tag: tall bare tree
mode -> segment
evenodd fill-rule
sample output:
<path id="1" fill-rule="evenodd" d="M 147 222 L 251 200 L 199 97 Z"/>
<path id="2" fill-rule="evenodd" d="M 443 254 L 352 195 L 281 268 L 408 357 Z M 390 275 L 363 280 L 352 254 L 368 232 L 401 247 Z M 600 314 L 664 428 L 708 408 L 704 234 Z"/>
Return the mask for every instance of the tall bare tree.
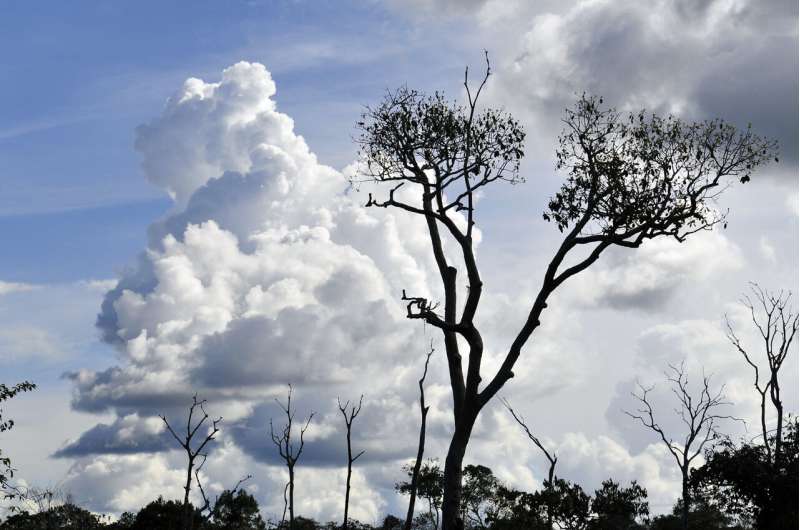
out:
<path id="1" fill-rule="evenodd" d="M 201 428 L 210 419 L 205 409 L 206 399 L 198 400 L 196 393 L 190 406 L 186 426 L 185 434 L 181 436 L 177 434 L 164 415 L 160 416 L 172 436 L 184 450 L 187 456 L 187 467 L 184 498 L 183 502 L 184 512 L 184 529 L 192 530 L 194 522 L 193 507 L 190 503 L 189 498 L 191 492 L 193 472 L 197 458 L 201 456 L 203 464 L 208 455 L 203 451 L 211 441 L 215 438 L 219 431 L 218 425 L 222 421 L 222 417 L 211 421 L 210 428 L 203 432 L 199 432 Z M 198 409 L 202 415 L 199 419 L 195 415 Z M 197 441 L 194 440 L 197 435 Z"/>
<path id="2" fill-rule="evenodd" d="M 295 466 L 302 453 L 304 446 L 304 436 L 315 413 L 311 412 L 304 425 L 300 428 L 299 443 L 296 447 L 292 439 L 292 432 L 295 412 L 292 409 L 292 396 L 293 390 L 291 385 L 289 385 L 286 405 L 284 406 L 279 400 L 275 400 L 278 405 L 285 414 L 287 419 L 286 423 L 282 430 L 278 432 L 275 431 L 272 420 L 270 420 L 270 435 L 273 442 L 278 449 L 279 454 L 286 464 L 289 473 L 288 492 L 289 529 L 294 530 L 294 490 Z"/>
<path id="3" fill-rule="evenodd" d="M 548 474 L 548 478 L 545 486 L 548 490 L 552 491 L 554 487 L 555 473 L 555 469 L 558 459 L 556 454 L 547 450 L 544 446 L 539 438 L 533 434 L 527 425 L 523 417 L 514 411 L 507 399 L 501 398 L 503 404 L 511 414 L 515 420 L 523 429 L 528 437 L 541 451 L 545 456 L 549 463 Z M 552 528 L 554 513 L 554 508 L 550 502 L 548 502 L 547 509 L 547 523 L 549 528 Z M 548 496 L 548 501 L 552 501 L 552 496 Z"/>
<path id="4" fill-rule="evenodd" d="M 348 461 L 346 483 L 346 490 L 344 510 L 343 530 L 347 530 L 348 526 L 348 518 L 350 494 L 351 487 L 352 465 L 358 458 L 364 454 L 364 449 L 354 456 L 352 451 L 351 438 L 352 425 L 355 419 L 361 411 L 363 400 L 363 393 L 359 400 L 357 408 L 355 405 L 351 406 L 349 400 L 343 405 L 337 396 L 338 407 L 343 416 L 346 427 L 347 455 Z"/>
<path id="5" fill-rule="evenodd" d="M 674 410 L 685 427 L 685 432 L 677 435 L 665 431 L 656 420 L 652 404 L 647 396 L 655 387 L 645 387 L 640 384 L 638 393 L 631 393 L 640 403 L 640 408 L 635 412 L 623 412 L 657 434 L 675 460 L 682 473 L 682 525 L 684 530 L 688 529 L 688 520 L 691 501 L 689 479 L 692 462 L 700 455 L 704 447 L 718 437 L 718 426 L 721 420 L 738 420 L 734 416 L 717 413 L 719 408 L 731 404 L 724 398 L 724 384 L 717 392 L 712 392 L 710 385 L 711 377 L 704 374 L 701 387 L 696 396 L 691 390 L 683 361 L 679 366 L 669 365 L 669 372 L 664 373 L 678 404 Z"/>
<path id="6" fill-rule="evenodd" d="M 428 412 L 430 407 L 425 403 L 424 384 L 428 370 L 430 359 L 435 350 L 432 345 L 426 357 L 423 374 L 418 383 L 420 395 L 419 399 L 421 419 L 417 454 L 414 466 L 411 475 L 409 491 L 410 496 L 408 509 L 406 519 L 404 525 L 404 530 L 411 530 L 414 516 L 417 488 L 425 448 L 426 428 L 426 421 Z"/>
<path id="7" fill-rule="evenodd" d="M 766 357 L 768 373 L 763 378 L 759 368 L 759 360 L 746 348 L 735 332 L 731 321 L 726 314 L 727 337 L 754 371 L 754 386 L 760 396 L 760 416 L 763 442 L 769 461 L 773 460 L 771 447 L 769 441 L 767 422 L 766 399 L 768 394 L 776 415 L 775 450 L 776 459 L 780 454 L 782 442 L 784 413 L 779 377 L 779 372 L 791 350 L 791 346 L 798 330 L 798 315 L 792 309 L 792 292 L 782 290 L 775 293 L 764 290 L 757 283 L 750 283 L 751 295 L 744 295 L 740 302 L 748 309 L 753 324 L 763 340 L 763 353 L 759 354 Z"/>
<path id="8" fill-rule="evenodd" d="M 379 199 L 370 192 L 367 207 L 395 208 L 424 218 L 444 297 L 442 307 L 424 294 L 405 295 L 408 319 L 421 319 L 443 333 L 453 401 L 453 433 L 444 465 L 443 530 L 462 529 L 459 513 L 464 455 L 479 412 L 514 375 L 514 367 L 539 324 L 551 294 L 566 281 L 589 267 L 611 246 L 635 248 L 651 238 L 668 237 L 680 240 L 724 222 L 724 215 L 714 202 L 731 179 L 747 182 L 752 171 L 775 153 L 776 144 L 717 120 L 691 124 L 672 117 L 647 116 L 644 112 L 623 118 L 612 109 L 602 109 L 602 99 L 584 96 L 566 114 L 557 152 L 557 169 L 567 172 L 567 179 L 542 216 L 555 224 L 564 235 L 549 264 L 524 323 L 510 342 L 504 360 L 485 384 L 481 370 L 485 341 L 475 322 L 484 287 L 474 248 L 475 194 L 494 182 L 518 183 L 525 136 L 522 126 L 509 114 L 495 109 L 478 109 L 478 101 L 491 73 L 487 56 L 487 70 L 477 90 L 470 89 L 467 70 L 464 77 L 465 105 L 447 101 L 441 93 L 427 96 L 407 87 L 389 93 L 377 107 L 368 108 L 357 125 L 364 169 L 350 181 L 356 187 L 366 182 L 378 184 Z M 466 272 L 467 288 L 463 303 L 459 303 L 458 261 Z M 467 355 L 465 372 L 459 338 L 466 344 Z"/>

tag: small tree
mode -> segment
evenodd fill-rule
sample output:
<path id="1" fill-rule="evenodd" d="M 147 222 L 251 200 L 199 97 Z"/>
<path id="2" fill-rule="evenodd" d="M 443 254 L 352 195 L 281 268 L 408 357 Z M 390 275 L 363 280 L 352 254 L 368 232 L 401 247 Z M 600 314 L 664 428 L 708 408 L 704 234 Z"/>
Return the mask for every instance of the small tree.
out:
<path id="1" fill-rule="evenodd" d="M 641 403 L 641 408 L 635 413 L 625 411 L 626 414 L 657 434 L 675 460 L 681 472 L 682 480 L 682 514 L 683 530 L 688 529 L 689 509 L 691 505 L 690 482 L 690 470 L 693 462 L 702 452 L 705 447 L 719 436 L 717 428 L 720 421 L 727 419 L 737 419 L 732 416 L 717 413 L 719 407 L 731 404 L 724 399 L 724 385 L 713 394 L 710 388 L 710 376 L 704 375 L 699 395 L 695 396 L 690 389 L 683 361 L 680 366 L 669 365 L 671 372 L 665 375 L 678 402 L 678 406 L 675 411 L 687 429 L 677 442 L 674 435 L 668 433 L 659 425 L 654 416 L 654 411 L 647 395 L 655 388 L 639 385 L 639 393 L 631 393 Z"/>
<path id="2" fill-rule="evenodd" d="M 745 521 L 754 521 L 754 528 L 772 530 L 798 527 L 798 424 L 796 418 L 787 422 L 781 453 L 775 453 L 776 433 L 770 435 L 767 442 L 773 449 L 771 453 L 762 445 L 746 441 L 737 444 L 726 438 L 715 448 L 706 451 L 704 464 L 692 472 L 691 480 L 694 497 L 723 509 L 726 513 Z"/>
<path id="3" fill-rule="evenodd" d="M 592 511 L 596 516 L 589 525 L 590 530 L 624 530 L 645 529 L 637 521 L 646 520 L 649 515 L 649 505 L 647 499 L 647 491 L 633 480 L 628 488 L 623 488 L 610 478 L 602 482 L 602 487 L 596 491 L 591 503 Z"/>
<path id="4" fill-rule="evenodd" d="M 2 449 L 0 449 L 0 493 L 7 499 L 17 496 L 18 492 L 16 488 L 8 482 L 13 478 L 14 472 L 10 458 L 2 454 Z M 9 387 L 4 384 L 0 384 L 0 403 L 4 402 L 11 399 L 20 393 L 34 390 L 36 385 L 27 381 Z M 2 409 L 0 407 L 0 433 L 8 431 L 14 427 L 14 419 L 4 418 Z"/>
<path id="5" fill-rule="evenodd" d="M 406 519 L 404 525 L 404 530 L 411 530 L 414 514 L 417 491 L 417 484 L 425 448 L 426 428 L 426 420 L 429 409 L 425 402 L 424 383 L 427 375 L 430 358 L 435 351 L 432 345 L 426 357 L 423 374 L 418 383 L 420 395 L 419 399 L 421 419 L 417 454 L 414 466 L 411 474 L 411 478 L 408 490 L 410 496 Z"/>
<path id="6" fill-rule="evenodd" d="M 428 502 L 428 517 L 435 529 L 439 527 L 443 488 L 443 474 L 441 469 L 436 460 L 431 459 L 421 465 L 417 473 L 415 490 L 417 495 Z M 411 481 L 396 484 L 394 489 L 403 494 L 411 494 Z M 407 473 L 410 479 L 414 474 L 414 467 L 407 465 L 402 467 Z"/>
<path id="7" fill-rule="evenodd" d="M 266 525 L 260 514 L 258 504 L 254 497 L 243 489 L 236 490 L 226 490 L 221 493 L 214 504 L 210 519 L 209 530 L 266 530 Z"/>
<path id="8" fill-rule="evenodd" d="M 772 449 L 768 439 L 768 432 L 766 418 L 766 397 L 768 393 L 775 412 L 777 422 L 774 449 L 777 457 L 781 450 L 783 434 L 784 411 L 781 395 L 779 372 L 791 350 L 791 346 L 798 329 L 798 315 L 791 310 L 792 293 L 783 291 L 772 293 L 765 290 L 755 283 L 750 283 L 752 298 L 746 294 L 740 302 L 749 310 L 753 324 L 763 340 L 763 354 L 766 358 L 768 370 L 766 377 L 762 377 L 757 359 L 743 344 L 735 332 L 731 321 L 726 314 L 727 337 L 754 372 L 754 386 L 760 396 L 760 413 L 762 438 L 768 459 L 772 459 Z"/>
<path id="9" fill-rule="evenodd" d="M 523 155 L 525 131 L 511 115 L 494 109 L 478 109 L 478 100 L 490 74 L 488 59 L 486 73 L 476 91 L 471 91 L 465 71 L 466 104 L 449 103 L 439 92 L 429 97 L 407 87 L 388 94 L 379 106 L 367 109 L 358 125 L 364 171 L 352 179 L 354 186 L 367 181 L 391 187 L 378 199 L 370 192 L 367 207 L 395 208 L 424 218 L 444 297 L 442 309 L 425 294 L 405 295 L 408 319 L 421 319 L 443 333 L 453 401 L 453 433 L 445 462 L 444 474 L 443 529 L 454 530 L 464 527 L 459 515 L 463 460 L 477 415 L 514 374 L 513 370 L 525 346 L 538 326 L 551 294 L 566 281 L 592 265 L 610 247 L 636 248 L 650 238 L 669 237 L 680 241 L 725 221 L 714 202 L 732 177 L 746 183 L 754 169 L 774 154 L 775 144 L 716 120 L 691 124 L 675 118 L 647 117 L 644 112 L 626 118 L 602 107 L 602 99 L 584 96 L 566 113 L 564 130 L 556 153 L 558 169 L 568 172 L 567 180 L 548 205 L 543 219 L 553 222 L 564 236 L 547 268 L 525 322 L 511 341 L 499 369 L 485 382 L 481 370 L 484 348 L 483 337 L 475 322 L 484 287 L 474 248 L 476 193 L 496 182 L 520 183 L 519 165 Z M 466 272 L 467 288 L 463 303 L 459 303 L 457 258 Z M 466 344 L 467 364 L 464 370 L 459 338 Z M 454 245 L 455 254 L 445 252 L 445 240 Z"/>
<path id="10" fill-rule="evenodd" d="M 279 454 L 286 464 L 289 474 L 289 480 L 283 495 L 288 505 L 290 530 L 295 530 L 294 503 L 294 490 L 295 466 L 302 453 L 304 446 L 304 436 L 315 413 L 311 412 L 305 423 L 300 430 L 299 445 L 295 446 L 292 440 L 292 431 L 295 413 L 292 409 L 292 386 L 289 384 L 286 406 L 282 405 L 276 398 L 276 402 L 286 416 L 287 422 L 280 432 L 275 431 L 272 420 L 270 420 L 270 437 L 278 449 Z M 288 497 L 285 495 L 288 489 Z"/>
<path id="11" fill-rule="evenodd" d="M 355 419 L 361 411 L 363 400 L 363 395 L 361 395 L 358 406 L 353 405 L 348 412 L 349 400 L 343 406 L 338 397 L 337 400 L 338 407 L 343 416 L 346 428 L 347 454 L 348 463 L 347 466 L 346 489 L 344 509 L 344 518 L 342 528 L 347 530 L 348 526 L 348 517 L 350 494 L 351 487 L 350 485 L 352 473 L 352 465 L 365 451 L 361 451 L 357 454 L 353 456 L 351 441 L 351 435 L 352 425 Z"/>
<path id="12" fill-rule="evenodd" d="M 206 399 L 198 400 L 196 393 L 192 399 L 192 403 L 189 408 L 185 434 L 179 437 L 164 415 L 160 416 L 172 436 L 185 451 L 187 456 L 187 465 L 186 480 L 184 488 L 183 511 L 184 529 L 191 530 L 195 524 L 194 508 L 189 499 L 192 486 L 192 477 L 197 458 L 201 457 L 202 461 L 198 467 L 202 467 L 207 457 L 204 450 L 219 432 L 218 424 L 222 421 L 221 417 L 211 421 L 210 429 L 198 436 L 198 432 L 209 419 L 205 409 Z M 198 420 L 195 415 L 198 410 L 202 415 Z M 194 441 L 196 436 L 198 441 Z"/>

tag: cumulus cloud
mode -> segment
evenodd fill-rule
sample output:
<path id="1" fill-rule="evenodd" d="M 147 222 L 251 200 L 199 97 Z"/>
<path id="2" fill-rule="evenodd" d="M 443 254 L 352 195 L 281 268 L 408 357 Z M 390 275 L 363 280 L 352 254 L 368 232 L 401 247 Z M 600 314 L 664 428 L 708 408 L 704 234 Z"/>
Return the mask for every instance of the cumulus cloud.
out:
<path id="1" fill-rule="evenodd" d="M 315 411 L 299 477 L 314 495 L 298 497 L 304 514 L 326 519 L 338 516 L 345 440 L 335 398 L 352 399 L 367 395 L 354 432 L 354 446 L 366 450 L 355 479 L 362 484 L 353 514 L 366 520 L 400 508 L 392 486 L 401 476 L 400 465 L 414 455 L 418 418 L 416 383 L 432 331 L 410 326 L 398 298 L 403 288 L 436 300 L 438 283 L 423 225 L 413 217 L 362 207 L 360 197 L 347 192 L 344 174 L 320 163 L 273 100 L 277 90 L 267 70 L 259 64 L 239 63 L 225 70 L 217 83 L 190 78 L 168 102 L 162 114 L 136 131 L 146 177 L 175 198 L 172 211 L 149 227 L 147 248 L 107 291 L 96 323 L 105 341 L 116 349 L 118 362 L 103 369 L 83 369 L 71 373 L 74 409 L 115 414 L 113 422 L 98 425 L 64 444 L 56 456 L 76 458 L 68 483 L 92 493 L 92 508 L 115 512 L 144 504 L 160 493 L 175 490 L 182 465 L 177 451 L 168 451 L 155 414 L 181 419 L 194 391 L 209 400 L 209 413 L 224 416 L 223 435 L 203 469 L 211 491 L 220 491 L 254 469 L 257 475 L 250 486 L 267 513 L 280 513 L 284 475 L 268 433 L 270 419 L 281 426 L 282 414 L 272 399 L 284 399 L 287 383 L 294 383 L 298 417 Z M 744 263 L 738 248 L 720 233 L 712 232 L 688 243 L 654 242 L 635 253 L 610 254 L 605 265 L 553 302 L 507 389 L 521 409 L 537 419 L 553 445 L 580 460 L 601 462 L 572 469 L 575 479 L 617 476 L 621 468 L 643 473 L 658 491 L 671 492 L 675 482 L 647 455 L 627 453 L 617 442 L 582 433 L 561 440 L 554 432 L 576 419 L 549 405 L 547 398 L 565 399 L 575 408 L 592 376 L 585 367 L 597 359 L 605 345 L 582 340 L 585 312 L 607 303 L 614 308 L 658 308 L 679 285 L 708 279 Z M 543 478 L 535 453 L 521 459 L 498 457 L 498 439 L 504 455 L 518 456 L 525 442 L 512 422 L 487 410 L 476 426 L 467 458 L 492 466 L 503 480 L 534 489 Z M 512 293 L 488 293 L 478 317 L 486 341 L 485 372 L 495 370 L 529 308 L 536 281 L 525 277 Z M 451 400 L 443 355 L 438 351 L 432 362 L 426 397 L 430 403 L 428 455 L 444 458 L 452 426 Z M 131 473 L 142 485 L 118 483 L 116 475 Z"/>
<path id="2" fill-rule="evenodd" d="M 646 241 L 635 253 L 621 249 L 604 256 L 605 260 L 576 279 L 571 289 L 578 302 L 589 307 L 610 307 L 615 309 L 648 311 L 664 309 L 670 300 L 679 295 L 683 288 L 693 287 L 713 277 L 741 269 L 745 263 L 743 252 L 720 229 L 695 235 L 684 242 L 664 238 Z"/>
<path id="3" fill-rule="evenodd" d="M 173 443 L 160 418 L 141 418 L 136 414 L 131 414 L 116 419 L 112 424 L 98 424 L 82 434 L 79 439 L 69 442 L 53 454 L 57 457 L 77 457 L 95 454 L 112 454 L 145 453 L 159 452 L 172 448 Z"/>
<path id="4" fill-rule="evenodd" d="M 535 3 L 513 10 L 491 9 L 500 2 L 486 2 L 482 12 L 506 13 L 499 17 L 478 17 L 486 38 L 492 41 L 502 56 L 495 85 L 498 101 L 513 102 L 514 109 L 526 113 L 532 130 L 549 132 L 540 137 L 551 138 L 563 108 L 570 106 L 576 95 L 586 91 L 605 96 L 608 101 L 622 109 L 675 113 L 693 119 L 721 117 L 744 127 L 750 121 L 759 133 L 779 139 L 787 163 L 781 173 L 785 176 L 797 159 L 797 128 L 794 118 L 797 114 L 797 4 L 790 2 L 765 3 L 751 0 L 681 1 L 638 2 L 634 0 L 584 0 L 553 5 Z M 508 31 L 509 22 L 522 31 Z M 780 179 L 791 184 L 793 177 Z"/>

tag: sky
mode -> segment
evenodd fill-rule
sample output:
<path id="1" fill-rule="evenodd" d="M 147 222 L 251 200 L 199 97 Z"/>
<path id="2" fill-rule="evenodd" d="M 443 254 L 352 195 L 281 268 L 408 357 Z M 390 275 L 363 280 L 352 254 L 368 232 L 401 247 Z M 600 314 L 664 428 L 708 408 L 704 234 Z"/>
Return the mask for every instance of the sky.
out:
<path id="1" fill-rule="evenodd" d="M 367 451 L 355 466 L 351 515 L 368 523 L 406 511 L 393 487 L 416 452 L 418 417 L 416 386 L 434 330 L 404 319 L 401 291 L 437 293 L 436 275 L 423 225 L 402 213 L 364 208 L 365 193 L 346 186 L 357 157 L 354 126 L 365 106 L 377 104 L 387 91 L 404 85 L 462 100 L 464 67 L 477 75 L 487 49 L 493 69 L 483 102 L 514 114 L 527 131 L 523 184 L 490 189 L 480 198 L 478 257 L 487 288 L 477 320 L 485 333 L 488 373 L 522 323 L 560 234 L 540 216 L 564 176 L 554 170 L 554 150 L 564 110 L 582 93 L 598 94 L 622 112 L 646 110 L 693 120 L 720 118 L 779 141 L 781 162 L 760 169 L 746 186 L 734 185 L 719 199 L 729 224 L 684 242 L 653 240 L 639 249 L 614 251 L 558 291 L 503 394 L 527 419 L 532 430 L 559 455 L 558 474 L 592 491 L 607 477 L 644 484 L 655 512 L 668 511 L 680 491 L 680 476 L 663 445 L 621 412 L 636 406 L 630 395 L 636 381 L 655 384 L 664 424 L 674 427 L 662 374 L 668 363 L 685 360 L 693 382 L 705 371 L 726 388 L 732 411 L 751 426 L 725 425 L 734 437 L 755 435 L 758 403 L 749 370 L 724 337 L 723 316 L 727 313 L 748 344 L 758 348 L 739 300 L 752 280 L 770 289 L 798 289 L 798 18 L 796 2 L 741 0 L 610 1 L 366 0 L 358 2 L 255 0 L 247 2 L 4 2 L 0 8 L 0 96 L 5 108 L 0 124 L 0 355 L 4 384 L 29 379 L 39 387 L 3 406 L 17 424 L 0 441 L 27 485 L 61 488 L 93 511 L 112 514 L 137 509 L 159 495 L 181 497 L 183 461 L 157 415 L 181 421 L 194 392 L 207 399 L 209 412 L 224 417 L 221 434 L 201 475 L 215 494 L 245 476 L 266 517 L 280 513 L 286 474 L 268 437 L 268 425 L 291 382 L 299 416 L 315 411 L 297 478 L 298 513 L 325 520 L 340 518 L 346 466 L 343 424 L 335 399 L 365 399 L 354 428 L 354 446 Z M 548 465 L 498 402 L 482 411 L 465 460 L 490 466 L 503 482 L 534 490 L 546 475 Z M 428 456 L 443 460 L 452 428 L 446 366 L 439 346 L 431 362 Z M 797 349 L 783 375 L 787 409 L 797 412 Z"/>

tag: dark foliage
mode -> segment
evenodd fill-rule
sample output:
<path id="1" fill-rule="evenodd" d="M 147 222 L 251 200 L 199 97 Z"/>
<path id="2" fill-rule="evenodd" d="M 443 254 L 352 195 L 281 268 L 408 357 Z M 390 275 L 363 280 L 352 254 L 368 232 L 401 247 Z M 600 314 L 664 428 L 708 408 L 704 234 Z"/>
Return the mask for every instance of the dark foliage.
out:
<path id="1" fill-rule="evenodd" d="M 783 439 L 783 450 L 774 455 L 775 435 L 768 440 L 772 446 L 773 459 L 765 446 L 749 442 L 735 443 L 728 439 L 723 440 L 717 449 L 706 453 L 706 461 L 703 466 L 693 471 L 691 480 L 694 491 L 710 504 L 718 507 L 727 514 L 752 520 L 758 530 L 775 530 L 798 527 L 798 423 L 796 418 L 787 424 Z"/>
<path id="2" fill-rule="evenodd" d="M 92 530 L 104 527 L 97 516 L 86 510 L 71 503 L 61 504 L 45 511 L 33 514 L 26 512 L 17 513 L 7 518 L 0 526 L 1 530 Z"/>
<path id="3" fill-rule="evenodd" d="M 0 449 L 0 490 L 5 498 L 10 498 L 16 495 L 14 488 L 10 486 L 9 481 L 13 478 L 14 470 L 12 466 L 11 459 L 3 454 L 2 449 Z M 14 397 L 21 392 L 27 392 L 36 388 L 36 384 L 25 381 L 10 387 L 4 384 L 0 384 L 0 403 L 8 400 Z M 2 409 L 0 407 L 0 433 L 10 430 L 14 425 L 14 419 L 4 418 Z"/>

